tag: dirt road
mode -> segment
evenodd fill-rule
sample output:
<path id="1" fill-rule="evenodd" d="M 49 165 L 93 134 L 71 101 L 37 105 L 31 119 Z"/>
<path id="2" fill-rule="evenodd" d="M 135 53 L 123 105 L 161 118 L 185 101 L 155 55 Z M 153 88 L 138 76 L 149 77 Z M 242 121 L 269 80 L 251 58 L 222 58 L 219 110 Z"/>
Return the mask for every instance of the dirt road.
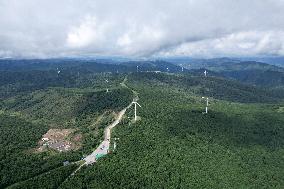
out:
<path id="1" fill-rule="evenodd" d="M 87 156 L 84 160 L 85 160 L 85 164 L 91 164 L 95 162 L 98 156 L 102 156 L 107 154 L 109 150 L 111 138 L 111 129 L 112 129 L 117 125 L 119 124 L 123 117 L 123 116 L 128 108 L 132 105 L 132 101 L 128 106 L 119 112 L 117 117 L 116 117 L 115 121 L 105 128 L 104 133 L 104 140 L 98 147 L 94 152 Z"/>

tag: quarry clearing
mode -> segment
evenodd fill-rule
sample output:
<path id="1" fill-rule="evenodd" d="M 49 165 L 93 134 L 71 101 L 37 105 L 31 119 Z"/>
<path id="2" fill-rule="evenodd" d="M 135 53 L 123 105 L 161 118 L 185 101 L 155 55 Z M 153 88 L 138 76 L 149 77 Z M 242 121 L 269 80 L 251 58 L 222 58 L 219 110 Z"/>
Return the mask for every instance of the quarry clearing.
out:
<path id="1" fill-rule="evenodd" d="M 81 134 L 75 134 L 73 133 L 77 130 L 75 129 L 51 129 L 46 133 L 44 134 L 39 142 L 38 141 L 39 147 L 37 148 L 37 152 L 41 152 L 45 151 L 49 149 L 52 149 L 59 152 L 64 152 L 78 149 L 80 146 L 80 142 L 82 137 Z"/>

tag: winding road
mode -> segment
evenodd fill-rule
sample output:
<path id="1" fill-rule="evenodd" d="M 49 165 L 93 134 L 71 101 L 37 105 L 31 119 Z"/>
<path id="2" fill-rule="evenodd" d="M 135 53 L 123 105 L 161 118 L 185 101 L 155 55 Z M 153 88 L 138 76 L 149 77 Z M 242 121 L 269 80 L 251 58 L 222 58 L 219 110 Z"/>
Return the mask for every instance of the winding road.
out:
<path id="1" fill-rule="evenodd" d="M 102 156 L 108 154 L 109 146 L 110 148 L 111 134 L 111 129 L 112 129 L 117 125 L 119 124 L 123 117 L 123 116 L 128 108 L 130 108 L 132 104 L 132 101 L 128 106 L 119 112 L 117 117 L 116 117 L 115 121 L 105 128 L 104 133 L 104 141 L 98 146 L 96 150 L 86 157 L 84 159 L 85 163 L 83 164 L 91 164 L 96 162 L 97 157 Z"/>
<path id="2" fill-rule="evenodd" d="M 108 154 L 110 146 L 111 138 L 111 131 L 114 127 L 118 125 L 122 119 L 124 114 L 125 114 L 126 110 L 130 108 L 135 100 L 136 102 L 139 100 L 138 93 L 135 91 L 129 88 L 125 83 L 127 80 L 127 76 L 126 76 L 121 84 L 121 86 L 127 88 L 132 91 L 132 92 L 134 95 L 133 101 L 125 108 L 119 112 L 115 120 L 115 121 L 105 128 L 104 133 L 104 140 L 96 149 L 96 150 L 91 153 L 91 154 L 84 158 L 85 163 L 81 166 L 92 164 L 96 162 L 97 158 Z"/>

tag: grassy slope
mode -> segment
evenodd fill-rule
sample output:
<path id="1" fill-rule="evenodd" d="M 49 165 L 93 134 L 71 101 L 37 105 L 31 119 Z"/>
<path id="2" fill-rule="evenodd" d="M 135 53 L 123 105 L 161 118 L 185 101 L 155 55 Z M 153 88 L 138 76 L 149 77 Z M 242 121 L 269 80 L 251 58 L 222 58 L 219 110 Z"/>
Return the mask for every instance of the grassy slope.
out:
<path id="1" fill-rule="evenodd" d="M 284 174 L 284 126 L 284 114 L 278 111 L 280 105 L 244 104 L 215 100 L 210 106 L 210 114 L 206 115 L 201 114 L 205 103 L 186 91 L 177 89 L 176 87 L 165 86 L 160 83 L 161 87 L 151 87 L 148 80 L 144 83 L 139 82 L 131 84 L 140 94 L 140 104 L 144 107 L 138 111 L 142 117 L 142 121 L 131 125 L 126 124 L 116 128 L 116 136 L 120 138 L 117 150 L 114 154 L 102 160 L 94 166 L 88 167 L 82 170 L 71 180 L 63 184 L 60 188 L 107 188 L 283 188 L 284 184 L 283 178 Z"/>

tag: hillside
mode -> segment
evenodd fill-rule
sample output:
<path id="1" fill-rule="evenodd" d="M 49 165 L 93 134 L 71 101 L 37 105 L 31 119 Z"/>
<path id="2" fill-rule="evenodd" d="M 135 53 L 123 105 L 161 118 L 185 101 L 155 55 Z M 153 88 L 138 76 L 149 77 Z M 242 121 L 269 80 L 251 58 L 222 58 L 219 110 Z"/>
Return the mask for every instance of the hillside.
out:
<path id="1" fill-rule="evenodd" d="M 252 84 L 260 86 L 266 86 L 271 87 L 284 86 L 284 69 L 280 67 L 275 66 L 263 63 L 253 62 L 242 62 L 232 65 L 225 65 L 219 69 L 219 72 L 222 76 L 235 79 L 244 83 Z"/>
<path id="2" fill-rule="evenodd" d="M 227 100 L 237 102 L 251 103 L 264 102 L 268 103 L 280 101 L 284 98 L 284 94 L 278 93 L 270 89 L 266 89 L 245 84 L 231 80 L 226 79 L 218 77 L 213 77 L 195 76 L 190 74 L 184 75 L 170 75 L 162 73 L 141 73 L 137 75 L 133 75 L 133 80 L 138 81 L 142 81 L 152 85 L 153 86 L 168 88 L 169 87 L 174 87 L 173 90 L 182 90 L 192 94 L 199 95 L 207 95 L 207 96 L 222 100 Z"/>
<path id="3" fill-rule="evenodd" d="M 9 96 L 1 100 L 0 107 L 0 113 L 1 131 L 0 137 L 1 141 L 0 184 L 0 188 L 6 187 L 10 185 L 21 181 L 28 186 L 31 182 L 35 182 L 34 178 L 39 175 L 43 182 L 48 181 L 40 174 L 45 174 L 52 173 L 49 178 L 58 178 L 59 183 L 63 182 L 78 165 L 73 165 L 66 169 L 62 167 L 64 161 L 68 161 L 73 162 L 81 160 L 82 156 L 92 151 L 99 143 L 103 135 L 104 129 L 112 120 L 116 112 L 128 104 L 132 99 L 132 92 L 124 88 L 119 83 L 123 81 L 124 75 L 110 75 L 106 74 L 102 75 L 92 75 L 85 82 L 92 81 L 85 89 L 82 83 L 81 88 L 45 87 L 39 90 L 33 89 L 24 92 L 17 92 L 13 91 Z M 62 129 L 73 129 L 75 131 L 66 140 L 72 140 L 77 137 L 75 144 L 81 149 L 61 153 L 52 149 L 38 153 L 39 142 L 44 134 L 51 129 L 57 130 Z M 18 79 L 17 89 L 21 90 L 22 83 L 28 81 Z M 108 84 L 109 90 L 107 94 L 104 77 L 111 79 Z M 36 80 L 27 80 L 32 84 L 37 85 Z M 43 86 L 52 86 L 56 83 L 46 84 Z M 21 185 L 15 185 L 15 187 L 21 188 Z M 43 74 L 42 82 L 46 79 Z M 100 122 L 96 120 L 100 118 Z M 49 180 L 50 184 L 53 181 Z M 1 82 L 5 83 L 6 80 Z"/>
<path id="4" fill-rule="evenodd" d="M 221 77 L 218 72 L 213 76 L 204 77 L 197 73 L 144 72 L 121 74 L 106 72 L 99 73 L 88 71 L 78 75 L 76 67 L 67 69 L 58 75 L 54 70 L 50 70 L 4 71 L 7 77 L 0 77 L 1 104 L 0 102 L 1 140 L 0 187 L 17 188 L 51 188 L 193 188 L 197 187 L 212 188 L 264 188 L 268 187 L 282 188 L 284 171 L 283 152 L 284 143 L 283 120 L 284 94 L 281 88 L 264 88 Z M 82 159 L 95 150 L 103 139 L 104 129 L 113 122 L 119 111 L 129 105 L 137 91 L 139 98 L 138 116 L 140 121 L 136 122 L 132 120 L 134 112 L 132 107 L 128 109 L 120 124 L 112 131 L 111 150 L 113 150 L 113 139 L 116 138 L 117 146 L 114 152 L 101 159 L 94 165 L 83 166 L 75 175 L 67 179 L 70 174 L 82 163 Z M 50 133 L 63 132 L 63 128 L 71 134 L 63 139 L 77 146 L 68 151 L 58 151 L 53 147 L 43 148 L 40 141 Z M 209 114 L 204 114 L 205 102 L 201 97 L 209 97 Z M 65 161 L 72 162 L 67 166 L 62 166 Z"/>
<path id="5" fill-rule="evenodd" d="M 166 61 L 158 61 L 160 60 L 150 61 L 139 60 L 131 61 L 125 60 L 125 61 L 106 59 L 107 60 L 85 59 L 48 59 L 14 60 L 0 60 L 0 71 L 4 73 L 7 72 L 16 72 L 14 71 L 23 72 L 29 72 L 30 70 L 39 71 L 49 71 L 57 74 L 57 69 L 63 72 L 73 73 L 77 74 L 78 72 L 82 74 L 87 73 L 93 72 L 97 73 L 106 72 L 119 73 L 136 72 L 139 65 L 140 71 L 155 71 L 170 72 L 174 73 L 182 71 L 181 67 Z"/>
<path id="6" fill-rule="evenodd" d="M 180 78 L 163 74 L 156 77 L 152 75 L 147 77 L 139 74 L 129 76 L 129 85 L 139 92 L 140 102 L 142 108 L 138 110 L 142 120 L 134 124 L 124 124 L 117 128 L 115 132 L 116 137 L 120 138 L 117 149 L 114 153 L 103 159 L 94 166 L 85 167 L 72 178 L 62 184 L 60 188 L 118 188 L 213 188 L 279 188 L 283 186 L 284 165 L 283 158 L 284 134 L 283 130 L 284 116 L 278 110 L 280 104 L 271 105 L 234 103 L 230 101 L 210 100 L 209 115 L 202 114 L 205 104 L 200 97 L 188 91 L 178 89 L 183 87 Z M 168 85 L 160 84 L 160 76 L 171 81 Z M 153 86 L 153 82 L 158 84 Z"/>
<path id="7" fill-rule="evenodd" d="M 202 68 L 190 70 L 191 73 L 202 75 L 205 69 L 208 71 L 208 75 L 222 77 L 232 79 L 248 84 L 264 87 L 275 87 L 284 86 L 284 68 L 264 63 L 251 61 L 249 62 L 237 62 L 239 63 L 231 62 L 223 62 L 215 63 L 213 62 L 205 64 Z"/>

